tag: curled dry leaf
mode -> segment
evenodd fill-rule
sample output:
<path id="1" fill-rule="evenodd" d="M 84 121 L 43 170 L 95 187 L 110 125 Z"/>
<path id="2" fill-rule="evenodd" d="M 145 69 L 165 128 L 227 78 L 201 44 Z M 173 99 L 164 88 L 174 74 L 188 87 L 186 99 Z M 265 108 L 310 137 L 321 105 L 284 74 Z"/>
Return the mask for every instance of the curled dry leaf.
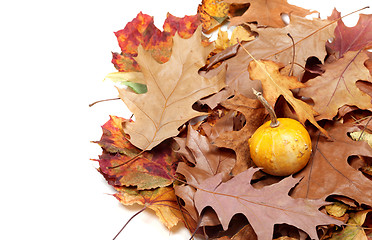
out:
<path id="1" fill-rule="evenodd" d="M 158 188 L 151 190 L 143 190 L 141 191 L 123 187 L 118 187 L 115 189 L 119 192 L 113 195 L 124 205 L 130 205 L 137 204 L 145 206 L 145 207 L 153 210 L 159 218 L 162 223 L 169 229 L 177 225 L 178 222 L 183 222 L 188 229 L 192 232 L 196 229 L 196 222 L 192 219 L 190 215 L 179 203 L 172 187 L 168 187 Z"/>
<path id="2" fill-rule="evenodd" d="M 314 117 L 317 113 L 311 106 L 300 100 L 294 97 L 290 89 L 302 88 L 306 86 L 297 80 L 297 78 L 293 76 L 287 76 L 283 75 L 279 72 L 280 66 L 272 61 L 263 61 L 251 61 L 248 67 L 248 70 L 250 74 L 250 78 L 254 80 L 260 80 L 262 84 L 263 90 L 263 94 L 268 103 L 273 106 L 278 98 L 282 95 L 286 100 L 293 108 L 297 115 L 299 120 L 304 125 L 307 119 L 315 126 L 325 135 L 329 137 L 328 133 L 317 123 Z"/>
<path id="3" fill-rule="evenodd" d="M 313 240 L 318 238 L 315 226 L 321 225 L 336 224 L 340 225 L 343 222 L 333 219 L 317 210 L 326 203 L 320 200 L 294 199 L 288 196 L 288 191 L 299 182 L 290 176 L 277 183 L 260 189 L 254 189 L 250 183 L 253 175 L 259 169 L 250 168 L 226 182 L 222 182 L 222 176 L 219 174 L 203 182 L 198 189 L 194 199 L 196 207 L 199 213 L 208 206 L 212 207 L 217 214 L 224 230 L 226 230 L 232 217 L 237 213 L 241 213 L 245 215 L 253 228 L 259 239 L 272 239 L 273 235 L 273 229 L 275 224 L 285 223 L 294 226 L 306 232 Z"/>
<path id="4" fill-rule="evenodd" d="M 179 132 L 178 128 L 187 121 L 198 116 L 204 115 L 204 113 L 193 110 L 192 106 L 195 102 L 204 97 L 219 91 L 225 86 L 225 70 L 220 71 L 217 75 L 210 79 L 206 79 L 198 74 L 198 70 L 205 64 L 205 60 L 211 50 L 210 47 L 204 47 L 201 42 L 201 30 L 200 27 L 190 39 L 183 39 L 177 35 L 173 39 L 173 43 L 172 56 L 168 62 L 160 64 L 152 57 L 150 52 L 145 51 L 141 46 L 138 50 L 138 56 L 136 60 L 141 67 L 148 90 L 145 94 L 137 94 L 124 89 L 118 89 L 120 97 L 135 116 L 136 122 L 127 122 L 124 126 L 125 132 L 130 135 L 130 142 L 134 145 L 143 150 L 149 150 L 164 140 L 170 137 L 176 136 Z"/>

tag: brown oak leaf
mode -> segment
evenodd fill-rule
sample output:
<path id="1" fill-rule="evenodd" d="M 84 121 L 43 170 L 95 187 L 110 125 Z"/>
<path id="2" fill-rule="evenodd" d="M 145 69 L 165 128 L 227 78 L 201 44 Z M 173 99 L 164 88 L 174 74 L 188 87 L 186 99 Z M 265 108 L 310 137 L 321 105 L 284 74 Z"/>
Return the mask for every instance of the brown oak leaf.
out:
<path id="1" fill-rule="evenodd" d="M 334 29 L 337 23 L 331 24 L 331 21 L 318 19 L 309 20 L 298 16 L 291 15 L 291 21 L 286 27 L 280 28 L 259 28 L 253 24 L 248 24 L 252 31 L 258 33 L 258 37 L 254 40 L 242 44 L 247 51 L 248 51 L 258 60 L 262 59 L 271 60 L 287 65 L 291 63 L 293 54 L 292 43 L 287 33 L 290 33 L 294 40 L 296 50 L 294 62 L 296 63 L 293 68 L 293 75 L 300 79 L 305 70 L 301 66 L 305 66 L 307 59 L 312 56 L 317 57 L 322 63 L 327 53 L 325 48 L 325 44 L 334 34 Z M 243 48 L 228 48 L 210 59 L 210 64 L 205 67 L 208 69 L 216 63 L 213 59 L 218 59 L 225 55 L 232 56 L 223 62 L 227 64 L 226 79 L 227 87 L 223 90 L 204 101 L 212 108 L 213 108 L 220 102 L 225 100 L 236 92 L 250 98 L 255 98 L 252 89 L 260 90 L 260 85 L 259 81 L 250 81 L 247 69 L 249 62 L 253 60 Z"/>
<path id="2" fill-rule="evenodd" d="M 313 144 L 313 154 L 307 166 L 295 176 L 302 179 L 293 191 L 292 196 L 297 197 L 315 199 L 325 199 L 330 195 L 342 195 L 353 199 L 361 204 L 372 205 L 372 182 L 359 171 L 355 169 L 348 164 L 348 158 L 351 156 L 359 156 L 372 157 L 372 149 L 367 143 L 354 141 L 347 136 L 349 132 L 359 131 L 358 126 L 347 125 L 343 125 L 339 123 L 334 124 L 325 127 L 334 141 L 328 140 L 317 132 L 310 132 Z"/>
<path id="3" fill-rule="evenodd" d="M 274 225 L 285 223 L 296 227 L 306 232 L 313 239 L 317 239 L 316 226 L 321 225 L 336 224 L 340 225 L 342 222 L 331 218 L 325 214 L 321 213 L 318 209 L 327 203 L 321 200 L 295 199 L 288 196 L 288 192 L 298 183 L 298 179 L 287 177 L 278 183 L 259 189 L 255 189 L 250 183 L 253 175 L 259 169 L 250 168 L 226 182 L 222 182 L 222 178 L 221 173 L 208 179 L 201 184 L 196 193 L 194 199 L 196 208 L 200 214 L 204 208 L 209 206 L 214 209 L 221 223 L 224 230 L 226 230 L 232 217 L 238 213 L 244 214 L 253 228 L 259 239 L 272 239 Z"/>
<path id="4" fill-rule="evenodd" d="M 245 4 L 249 3 L 250 5 L 246 12 L 241 16 L 233 17 L 230 21 L 230 25 L 239 25 L 244 23 L 257 22 L 259 26 L 282 27 L 286 26 L 282 19 L 281 15 L 285 13 L 288 14 L 292 14 L 304 17 L 305 16 L 311 14 L 312 12 L 308 10 L 294 5 L 288 4 L 287 0 L 272 0 L 268 1 L 256 0 L 223 0 L 226 2 L 232 4 Z"/>
<path id="5" fill-rule="evenodd" d="M 121 125 L 128 120 L 119 117 L 111 116 L 110 120 L 102 127 L 103 133 L 101 140 L 97 142 L 104 150 L 98 161 L 100 166 L 99 170 L 110 184 L 114 186 L 135 186 L 139 189 L 148 189 L 167 186 L 173 183 L 177 164 L 180 159 L 170 146 L 168 141 L 159 145 L 155 148 L 153 150 L 141 153 L 141 150 L 132 145 L 128 140 L 126 135 Z M 133 157 L 139 155 L 135 160 L 123 165 L 121 164 L 128 161 Z"/>
<path id="6" fill-rule="evenodd" d="M 328 46 L 335 51 L 339 52 L 339 58 L 343 57 L 344 54 L 349 51 L 357 51 L 363 49 L 367 49 L 372 47 L 372 14 L 360 14 L 358 22 L 354 27 L 347 27 L 341 19 L 337 21 L 337 26 L 335 29 L 335 38 L 331 43 L 327 41 L 327 46 Z M 334 9 L 332 15 L 327 19 L 335 20 L 341 18 L 341 13 Z"/>
<path id="7" fill-rule="evenodd" d="M 317 113 L 311 106 L 304 102 L 294 97 L 290 89 L 302 88 L 306 86 L 297 80 L 297 78 L 293 76 L 282 75 L 279 70 L 281 66 L 272 61 L 267 61 L 263 60 L 261 61 L 251 61 L 248 67 L 248 71 L 251 79 L 256 80 L 260 80 L 262 84 L 263 94 L 265 98 L 272 107 L 275 103 L 279 96 L 283 96 L 286 100 L 293 108 L 302 124 L 305 124 L 305 121 L 308 120 L 315 126 L 324 134 L 327 136 L 329 136 L 327 132 L 323 128 L 319 126 L 314 117 Z"/>
<path id="8" fill-rule="evenodd" d="M 257 100 L 247 98 L 242 95 L 236 95 L 231 99 L 229 99 L 221 103 L 221 105 L 228 109 L 234 110 L 242 113 L 245 117 L 246 122 L 243 128 L 238 131 L 231 131 L 220 134 L 218 138 L 214 142 L 214 144 L 219 147 L 229 148 L 234 150 L 237 158 L 235 166 L 232 172 L 235 175 L 251 167 L 253 163 L 251 162 L 250 157 L 248 140 L 258 127 L 262 125 L 264 121 L 265 114 L 265 110 L 261 103 Z"/>
<path id="9" fill-rule="evenodd" d="M 138 50 L 138 55 L 135 59 L 141 67 L 148 90 L 145 94 L 137 94 L 127 90 L 118 88 L 120 97 L 135 116 L 135 122 L 127 122 L 124 126 L 125 132 L 130 135 L 130 142 L 134 145 L 143 150 L 149 150 L 164 140 L 170 137 L 176 136 L 179 132 L 178 128 L 187 121 L 195 117 L 206 114 L 192 109 L 192 105 L 201 98 L 217 92 L 225 86 L 225 70 L 220 71 L 217 75 L 210 79 L 206 79 L 198 74 L 198 70 L 203 66 L 212 46 L 204 47 L 201 42 L 201 30 L 200 26 L 193 36 L 187 39 L 183 39 L 177 35 L 173 39 L 172 56 L 168 62 L 161 64 L 156 61 L 151 55 L 151 53 L 146 51 L 140 46 Z"/>
<path id="10" fill-rule="evenodd" d="M 141 191 L 129 188 L 122 187 L 118 187 L 115 189 L 119 192 L 113 195 L 124 205 L 130 205 L 137 204 L 145 206 L 145 207 L 153 210 L 159 218 L 162 223 L 169 229 L 177 225 L 178 222 L 183 222 L 190 232 L 194 232 L 196 226 L 196 222 L 192 218 L 188 212 L 179 204 L 178 200 L 172 187 L 168 187 L 158 188 L 150 190 L 143 190 Z"/>
<path id="11" fill-rule="evenodd" d="M 365 60 L 369 57 L 363 52 L 349 51 L 340 59 L 331 63 L 326 63 L 323 67 L 325 73 L 317 77 L 306 82 L 306 88 L 301 89 L 299 94 L 302 96 L 311 98 L 314 102 L 314 110 L 320 114 L 316 118 L 317 120 L 324 119 L 331 119 L 337 115 L 338 109 L 345 105 L 354 105 L 361 109 L 367 109 L 372 108 L 371 97 L 366 93 L 360 90 L 356 85 L 357 80 L 361 80 L 372 83 L 372 78 L 369 73 L 368 69 L 364 65 Z"/>

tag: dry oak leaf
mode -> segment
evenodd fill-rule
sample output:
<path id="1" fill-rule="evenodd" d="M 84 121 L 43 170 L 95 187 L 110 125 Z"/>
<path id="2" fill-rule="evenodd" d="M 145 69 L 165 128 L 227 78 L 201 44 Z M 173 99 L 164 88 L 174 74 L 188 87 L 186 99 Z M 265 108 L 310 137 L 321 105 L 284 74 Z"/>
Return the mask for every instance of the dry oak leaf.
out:
<path id="1" fill-rule="evenodd" d="M 121 50 L 121 54 L 117 53 L 113 53 L 113 57 L 112 62 L 117 69 L 122 72 L 141 71 L 140 67 L 134 58 L 137 56 L 137 50 L 140 45 L 146 50 L 151 52 L 152 56 L 159 62 L 165 62 L 169 60 L 172 50 L 172 39 L 176 32 L 183 38 L 188 38 L 192 36 L 200 23 L 198 15 L 188 16 L 181 18 L 176 17 L 168 13 L 163 26 L 164 31 L 160 31 L 154 24 L 154 18 L 141 12 L 133 20 L 126 25 L 124 29 L 115 32 Z"/>
<path id="2" fill-rule="evenodd" d="M 367 49 L 372 47 L 372 14 L 367 15 L 365 14 L 360 14 L 358 22 L 354 27 L 347 27 L 342 20 L 343 19 L 338 20 L 337 25 L 335 29 L 335 38 L 331 43 L 327 41 L 327 46 L 328 46 L 335 51 L 339 52 L 339 58 L 343 57 L 344 54 L 349 51 L 357 51 L 363 49 Z M 338 19 L 341 17 L 341 13 L 334 9 L 332 15 L 328 19 L 335 20 L 333 19 Z"/>
<path id="3" fill-rule="evenodd" d="M 325 130 L 317 123 L 314 117 L 317 113 L 311 106 L 304 102 L 294 97 L 290 89 L 302 88 L 306 86 L 297 80 L 297 78 L 293 76 L 287 76 L 283 75 L 279 72 L 280 66 L 276 63 L 272 61 L 267 61 L 263 60 L 261 61 L 251 61 L 248 67 L 248 71 L 251 79 L 256 80 L 260 80 L 262 84 L 264 98 L 266 99 L 271 106 L 274 106 L 277 99 L 278 99 L 281 94 L 286 100 L 293 108 L 302 124 L 305 124 L 305 121 L 308 120 L 315 126 L 324 134 L 327 136 L 329 136 Z"/>
<path id="4" fill-rule="evenodd" d="M 173 187 L 168 187 L 158 188 L 150 190 L 143 190 L 141 191 L 123 187 L 118 187 L 115 189 L 119 192 L 113 195 L 124 205 L 130 205 L 137 204 L 142 205 L 153 210 L 159 218 L 162 223 L 169 229 L 175 226 L 180 222 L 183 222 L 188 229 L 192 232 L 196 229 L 196 222 L 192 219 L 190 215 L 179 203 L 174 191 Z"/>
<path id="5" fill-rule="evenodd" d="M 273 235 L 274 225 L 285 223 L 296 227 L 306 232 L 313 239 L 318 239 L 316 230 L 316 226 L 321 225 L 336 224 L 340 225 L 342 222 L 331 218 L 325 214 L 321 213 L 318 209 L 327 203 L 320 200 L 294 199 L 288 196 L 288 192 L 298 183 L 298 179 L 287 177 L 278 183 L 259 189 L 255 189 L 250 183 L 253 175 L 259 169 L 250 168 L 226 182 L 222 182 L 222 178 L 220 174 L 208 179 L 198 188 L 194 199 L 196 207 L 199 213 L 205 208 L 209 206 L 214 209 L 218 216 L 224 230 L 226 230 L 232 217 L 236 214 L 241 213 L 245 215 L 253 228 L 259 239 L 272 239 Z"/>
<path id="6" fill-rule="evenodd" d="M 368 69 L 364 66 L 364 62 L 369 58 L 363 51 L 349 51 L 341 58 L 329 64 L 326 63 L 323 67 L 325 71 L 325 73 L 317 77 L 306 82 L 306 88 L 301 89 L 299 94 L 302 96 L 311 98 L 314 102 L 314 110 L 320 114 L 316 118 L 317 120 L 326 119 L 331 119 L 337 115 L 338 109 L 345 105 L 355 106 L 361 109 L 367 109 L 372 108 L 371 97 L 366 93 L 360 90 L 356 85 L 357 80 L 361 80 L 372 83 L 372 78 L 369 73 Z"/>
<path id="7" fill-rule="evenodd" d="M 209 141 L 207 137 L 200 134 L 189 125 L 188 130 L 187 138 L 175 138 L 176 142 L 180 145 L 181 149 L 177 153 L 185 153 L 185 158 L 195 165 L 192 167 L 183 162 L 178 163 L 177 172 L 183 175 L 189 185 L 175 185 L 174 187 L 177 195 L 184 200 L 186 209 L 188 210 L 195 220 L 198 220 L 199 216 L 196 211 L 193 200 L 196 189 L 194 188 L 200 185 L 205 180 L 219 173 L 221 173 L 226 178 L 235 164 L 235 157 L 233 153 L 229 151 L 220 149 L 212 145 Z M 213 220 L 213 216 L 206 214 L 201 223 L 201 225 L 218 225 L 219 221 Z"/>
<path id="8" fill-rule="evenodd" d="M 287 0 L 272 0 L 268 1 L 256 0 L 223 0 L 226 2 L 232 4 L 245 4 L 249 3 L 250 5 L 246 12 L 241 16 L 233 17 L 230 21 L 230 25 L 239 25 L 244 23 L 257 22 L 259 26 L 282 27 L 286 26 L 282 19 L 282 14 L 292 14 L 304 17 L 305 16 L 311 14 L 312 12 L 306 9 L 293 5 L 287 3 Z"/>
<path id="9" fill-rule="evenodd" d="M 232 98 L 225 101 L 221 103 L 222 107 L 240 112 L 244 115 L 246 122 L 243 128 L 238 131 L 232 131 L 221 133 L 219 137 L 214 141 L 214 144 L 219 147 L 229 148 L 235 151 L 237 160 L 234 168 L 232 172 L 235 175 L 246 170 L 253 165 L 250 159 L 249 147 L 248 140 L 258 127 L 262 125 L 264 121 L 265 115 L 265 110 L 261 103 L 256 99 L 251 99 L 247 98 L 242 95 L 237 94 Z"/>
<path id="10" fill-rule="evenodd" d="M 220 71 L 217 75 L 210 79 L 206 79 L 198 74 L 198 70 L 203 66 L 210 51 L 213 46 L 204 47 L 201 42 L 201 30 L 200 26 L 193 36 L 188 39 L 183 39 L 177 35 L 173 38 L 173 43 L 172 54 L 168 62 L 160 64 L 152 57 L 150 52 L 146 51 L 140 46 L 138 50 L 138 57 L 135 58 L 142 70 L 148 91 L 143 94 L 136 94 L 125 89 L 118 89 L 120 97 L 135 116 L 135 122 L 127 122 L 124 126 L 124 131 L 130 135 L 130 142 L 134 145 L 143 150 L 149 150 L 164 140 L 170 137 L 176 136 L 179 132 L 178 128 L 187 121 L 198 116 L 204 115 L 204 113 L 193 110 L 192 106 L 195 102 L 204 97 L 217 92 L 225 86 L 225 70 Z"/>
<path id="11" fill-rule="evenodd" d="M 303 68 L 297 65 L 305 66 L 307 59 L 312 56 L 316 57 L 322 62 L 327 54 L 325 44 L 328 40 L 334 36 L 334 29 L 337 23 L 331 24 L 331 21 L 318 19 L 309 20 L 298 16 L 290 15 L 291 21 L 285 28 L 259 28 L 253 24 L 248 24 L 252 31 L 259 34 L 255 40 L 243 43 L 244 48 L 248 50 L 253 55 L 255 59 L 261 59 L 272 60 L 276 62 L 280 62 L 286 65 L 292 63 L 293 50 L 291 40 L 286 33 L 290 33 L 295 42 L 296 52 L 294 62 L 296 63 L 293 68 L 293 75 L 300 78 L 304 72 Z M 240 47 L 235 55 L 236 48 L 229 48 L 211 58 L 211 63 L 206 67 L 212 67 L 221 56 L 229 55 L 229 50 L 234 56 L 224 61 L 227 65 L 226 80 L 227 88 L 209 98 L 205 102 L 213 108 L 220 102 L 225 100 L 236 92 L 250 98 L 256 98 L 252 91 L 252 87 L 260 91 L 260 85 L 259 81 L 250 81 L 247 69 L 249 62 L 254 60 Z"/>
<path id="12" fill-rule="evenodd" d="M 103 134 L 101 140 L 97 142 L 104 150 L 98 161 L 100 166 L 99 170 L 108 182 L 110 184 L 114 186 L 135 186 L 139 189 L 148 189 L 167 186 L 173 183 L 177 165 L 180 159 L 170 146 L 169 142 L 165 142 L 159 145 L 152 150 L 141 153 L 141 150 L 132 145 L 127 139 L 127 136 L 123 130 L 122 124 L 129 121 L 120 117 L 111 116 L 109 121 L 102 126 Z M 121 164 L 130 160 L 133 156 L 138 156 L 135 161 L 131 161 L 126 164 L 122 165 Z"/>
<path id="13" fill-rule="evenodd" d="M 360 141 L 354 141 L 348 137 L 348 133 L 360 130 L 357 126 L 345 125 L 337 123 L 325 127 L 334 141 L 328 140 L 317 132 L 310 131 L 310 135 L 313 143 L 313 154 L 307 166 L 295 176 L 303 179 L 294 189 L 291 196 L 296 197 L 314 199 L 325 199 L 330 195 L 340 195 L 348 197 L 355 200 L 360 204 L 366 204 L 372 207 L 372 182 L 358 170 L 356 170 L 348 164 L 348 157 L 353 156 L 372 157 L 372 149 L 367 143 Z"/>

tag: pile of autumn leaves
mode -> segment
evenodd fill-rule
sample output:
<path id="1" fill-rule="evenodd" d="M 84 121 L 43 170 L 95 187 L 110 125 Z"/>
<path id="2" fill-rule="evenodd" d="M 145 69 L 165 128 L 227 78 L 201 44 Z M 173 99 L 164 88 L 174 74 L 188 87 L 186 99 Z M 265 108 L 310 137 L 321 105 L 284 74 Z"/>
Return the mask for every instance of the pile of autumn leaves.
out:
<path id="1" fill-rule="evenodd" d="M 327 20 L 315 18 L 310 20 L 303 17 L 311 12 L 282 1 L 274 8 L 264 7 L 258 4 L 278 4 L 277 2 L 251 1 L 214 1 L 202 1 L 197 15 L 178 18 L 168 14 L 162 32 L 154 26 L 152 17 L 141 13 L 116 34 L 122 53 L 113 53 L 113 63 L 119 71 L 106 77 L 118 83 L 119 96 L 134 115 L 135 120 L 112 116 L 103 127 L 103 136 L 97 143 L 104 149 L 99 159 L 100 172 L 117 191 L 115 197 L 126 206 L 137 203 L 152 209 L 169 229 L 181 221 L 193 233 L 219 239 L 269 239 L 287 236 L 302 240 L 308 236 L 313 239 L 342 239 L 354 235 L 361 239 L 371 237 L 371 216 L 372 196 L 371 171 L 372 148 L 362 141 L 353 141 L 350 136 L 354 134 L 356 140 L 372 131 L 371 75 L 372 55 L 365 50 L 372 47 L 372 15 L 361 15 L 358 24 L 351 28 L 345 26 L 336 10 Z M 264 96 L 275 109 L 278 116 L 297 119 L 307 127 L 313 142 L 313 153 L 309 163 L 303 170 L 293 176 L 278 178 L 264 173 L 255 167 L 250 158 L 248 140 L 255 130 L 268 119 L 264 108 L 252 93 L 252 88 L 262 91 Z M 231 39 L 221 30 L 215 43 L 210 43 L 204 35 L 227 21 L 235 27 Z M 289 25 L 284 24 L 279 14 L 291 12 Z M 252 56 L 267 70 L 262 70 Z M 275 9 L 264 13 L 263 9 Z"/>

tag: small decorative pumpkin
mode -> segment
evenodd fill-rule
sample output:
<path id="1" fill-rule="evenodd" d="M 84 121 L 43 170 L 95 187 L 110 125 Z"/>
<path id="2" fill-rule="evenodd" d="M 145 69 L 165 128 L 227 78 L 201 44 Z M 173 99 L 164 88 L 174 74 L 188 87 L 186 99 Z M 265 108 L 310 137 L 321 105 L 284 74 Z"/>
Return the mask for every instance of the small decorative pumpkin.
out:
<path id="1" fill-rule="evenodd" d="M 257 97 L 269 112 L 271 120 L 265 123 L 256 130 L 249 140 L 249 145 L 252 161 L 266 173 L 277 176 L 287 176 L 297 172 L 304 168 L 309 161 L 312 149 L 311 144 L 311 139 L 308 132 L 301 123 L 293 119 L 287 118 L 277 118 L 273 109 L 263 97 L 261 93 L 253 90 Z"/>

